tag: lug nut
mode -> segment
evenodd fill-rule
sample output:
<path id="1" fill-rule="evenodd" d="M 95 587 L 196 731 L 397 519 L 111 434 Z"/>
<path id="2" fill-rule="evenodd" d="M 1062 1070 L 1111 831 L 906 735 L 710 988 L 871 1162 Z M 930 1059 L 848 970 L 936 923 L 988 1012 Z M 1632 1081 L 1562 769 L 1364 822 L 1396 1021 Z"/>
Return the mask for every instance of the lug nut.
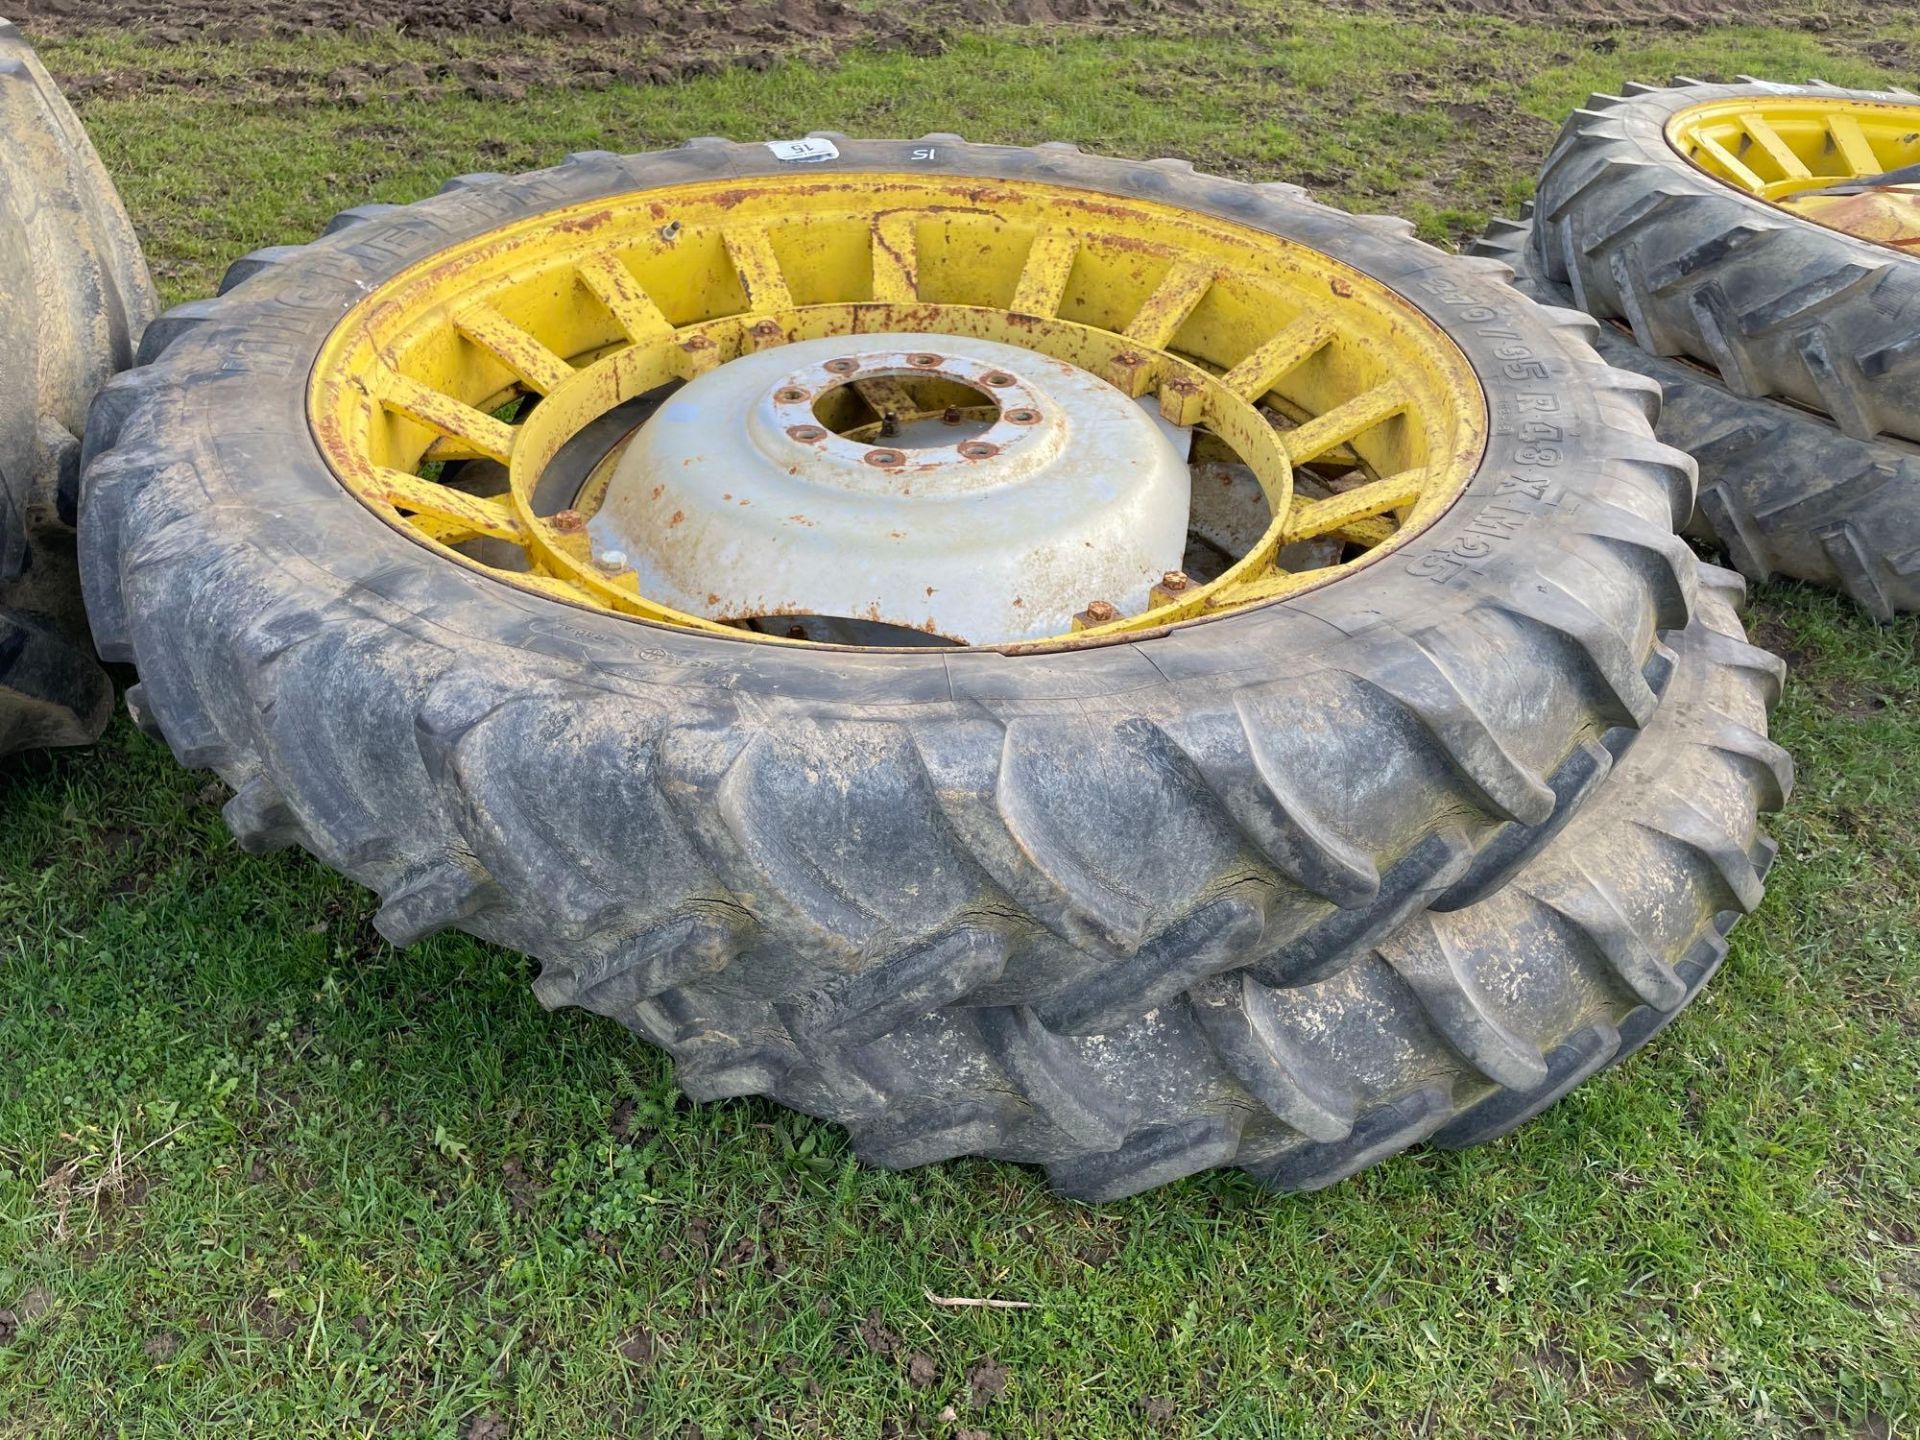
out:
<path id="1" fill-rule="evenodd" d="M 568 508 L 555 513 L 549 522 L 556 531 L 567 534 L 577 533 L 584 529 L 586 524 L 585 517 L 576 510 Z"/>
<path id="2" fill-rule="evenodd" d="M 1108 623 L 1118 618 L 1118 609 L 1112 604 L 1104 600 L 1096 600 L 1089 603 L 1084 613 L 1089 621 L 1096 624 Z"/>
<path id="3" fill-rule="evenodd" d="M 1149 598 L 1150 607 L 1157 607 L 1175 602 L 1191 589 L 1193 582 L 1183 571 L 1171 570 L 1163 574 L 1159 582 L 1151 588 Z"/>
<path id="4" fill-rule="evenodd" d="M 959 406 L 949 405 L 944 410 L 941 419 L 946 425 L 958 425 L 963 419 Z"/>
<path id="5" fill-rule="evenodd" d="M 911 354 L 907 357 L 908 364 L 917 368 L 929 369 L 939 367 L 943 362 L 942 357 L 936 354 L 922 352 Z"/>
<path id="6" fill-rule="evenodd" d="M 860 367 L 857 360 L 850 358 L 836 358 L 825 363 L 824 367 L 828 372 L 840 375 L 845 375 L 857 372 Z"/>
<path id="7" fill-rule="evenodd" d="M 1005 371 L 993 371 L 980 376 L 981 383 L 990 387 L 1004 387 L 1016 384 L 1015 377 Z"/>
<path id="8" fill-rule="evenodd" d="M 899 434 L 898 415 L 893 411 L 889 410 L 882 413 L 879 433 L 882 438 L 893 438 Z"/>
<path id="9" fill-rule="evenodd" d="M 903 452 L 891 449 L 869 449 L 863 458 L 867 464 L 880 468 L 896 468 L 904 465 L 906 458 Z"/>
<path id="10" fill-rule="evenodd" d="M 803 403 L 810 398 L 810 392 L 802 388 L 789 386 L 774 391 L 774 399 L 780 404 L 794 404 Z"/>
<path id="11" fill-rule="evenodd" d="M 615 575 L 629 569 L 629 561 L 625 551 L 611 550 L 595 557 L 594 563 L 598 569 L 607 574 Z"/>
<path id="12" fill-rule="evenodd" d="M 790 438 L 802 443 L 812 443 L 817 442 L 825 438 L 826 431 L 818 426 L 804 424 L 788 427 L 786 432 Z"/>

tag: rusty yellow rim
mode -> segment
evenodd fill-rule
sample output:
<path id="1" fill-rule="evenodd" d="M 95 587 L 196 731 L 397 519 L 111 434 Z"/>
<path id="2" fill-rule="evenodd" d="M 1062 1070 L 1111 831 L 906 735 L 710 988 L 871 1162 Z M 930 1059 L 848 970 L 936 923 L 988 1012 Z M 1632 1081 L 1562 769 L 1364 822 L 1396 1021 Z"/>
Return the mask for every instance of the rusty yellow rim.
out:
<path id="1" fill-rule="evenodd" d="M 1687 107 L 1672 116 L 1665 127 L 1669 145 L 1699 168 L 1727 184 L 1828 227 L 1891 243 L 1893 237 L 1865 230 L 1855 222 L 1857 208 L 1836 209 L 1828 198 L 1811 195 L 1823 187 L 1889 174 L 1920 163 L 1920 105 L 1815 95 L 1784 97 L 1757 95 Z"/>
<path id="2" fill-rule="evenodd" d="M 1400 545 L 1442 513 L 1474 475 L 1488 436 L 1486 400 L 1465 357 L 1436 325 L 1388 287 L 1314 249 L 1259 231 L 1152 202 L 1035 183 L 882 174 L 713 182 L 650 190 L 538 215 L 441 252 L 376 289 L 344 316 L 316 359 L 309 395 L 311 427 L 330 468 L 353 494 L 416 540 L 511 584 L 571 603 L 695 631 L 774 643 L 806 643 L 674 609 L 642 595 L 633 572 L 610 574 L 594 563 L 582 522 L 596 502 L 591 484 L 563 508 L 541 514 L 534 498 L 540 475 L 569 440 L 613 408 L 760 349 L 818 337 L 905 331 L 966 336 L 1020 345 L 1093 372 L 1234 455 L 1257 477 L 1271 516 L 1264 535 L 1215 579 L 1156 593 L 1139 613 L 1077 620 L 1070 643 L 1117 639 L 1274 600 L 1346 574 Z M 438 482 L 443 464 L 480 457 L 507 467 L 506 493 L 482 497 Z M 1311 570 L 1279 569 L 1276 554 L 1314 536 L 1344 541 L 1339 562 Z M 474 541 L 507 542 L 525 569 L 486 566 Z"/>

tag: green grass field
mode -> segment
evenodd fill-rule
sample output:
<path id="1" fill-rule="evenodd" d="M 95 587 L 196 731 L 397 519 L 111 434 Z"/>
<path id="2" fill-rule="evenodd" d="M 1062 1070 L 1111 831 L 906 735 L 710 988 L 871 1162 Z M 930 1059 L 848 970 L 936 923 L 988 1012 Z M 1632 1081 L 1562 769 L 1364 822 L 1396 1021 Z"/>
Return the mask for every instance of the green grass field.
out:
<path id="1" fill-rule="evenodd" d="M 1098 1209 L 1050 1198 L 1035 1171 L 975 1161 L 894 1176 L 857 1169 L 840 1133 L 756 1102 L 679 1102 L 663 1059 L 607 1021 L 538 1009 L 524 958 L 457 937 L 396 953 L 370 931 L 371 897 L 302 855 L 242 856 L 218 818 L 223 789 L 120 721 L 97 749 L 14 759 L 0 769 L 0 1436 L 849 1436 L 1769 1436 L 1883 1440 L 1920 1434 L 1920 627 L 1875 626 L 1832 597 L 1785 585 L 1758 597 L 1749 621 L 1794 667 L 1775 733 L 1801 765 L 1768 895 L 1705 998 L 1651 1048 L 1491 1148 L 1405 1156 L 1320 1195 L 1280 1199 L 1220 1174 Z M 546 165 L 571 148 L 655 148 L 691 134 L 786 137 L 813 128 L 1019 141 L 1062 138 L 1125 156 L 1181 155 L 1233 175 L 1300 180 L 1339 203 L 1414 215 L 1429 238 L 1451 243 L 1522 200 L 1560 117 L 1589 91 L 1678 72 L 1920 85 L 1920 20 L 1894 6 L 1793 7 L 1780 28 L 1551 28 L 1263 3 L 1195 32 L 957 35 L 941 56 L 864 53 L 642 88 L 530 83 L 519 101 L 482 100 L 435 72 L 436 48 L 394 35 L 217 48 L 98 33 L 45 40 L 126 197 L 169 301 L 207 293 L 232 256 L 308 236 L 343 205 L 426 195 L 449 173 Z M 1027 1309 L 945 1308 L 928 1296 L 1018 1299 Z M 514 48 L 502 37 L 457 42 L 478 61 Z"/>

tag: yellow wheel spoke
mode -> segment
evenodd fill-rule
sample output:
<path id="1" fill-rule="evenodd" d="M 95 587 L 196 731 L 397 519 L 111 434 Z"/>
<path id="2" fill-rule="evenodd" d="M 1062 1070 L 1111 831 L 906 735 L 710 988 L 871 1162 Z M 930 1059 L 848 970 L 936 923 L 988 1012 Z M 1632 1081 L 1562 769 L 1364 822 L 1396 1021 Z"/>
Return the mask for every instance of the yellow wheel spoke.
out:
<path id="1" fill-rule="evenodd" d="M 872 292 L 874 300 L 901 303 L 918 299 L 918 274 L 916 217 L 910 213 L 892 212 L 874 222 L 871 232 L 872 272 Z"/>
<path id="2" fill-rule="evenodd" d="M 476 446 L 466 441 L 440 434 L 430 443 L 421 458 L 423 462 L 447 462 L 463 460 L 485 459 L 492 458 Z"/>
<path id="3" fill-rule="evenodd" d="M 1920 104 L 1910 99 L 1864 99 L 1813 89 L 1795 94 L 1749 94 L 1681 109 L 1669 117 L 1664 130 L 1669 143 L 1706 173 L 1739 190 L 1793 211 L 1799 218 L 1875 243 L 1900 248 L 1899 240 L 1883 232 L 1874 218 L 1882 213 L 1874 204 L 1850 205 L 1805 195 L 1822 184 L 1865 179 L 1920 162 Z"/>
<path id="4" fill-rule="evenodd" d="M 457 331 L 492 354 L 530 388 L 542 395 L 550 394 L 574 374 L 573 368 L 530 333 L 488 306 L 473 306 L 455 316 L 454 324 Z"/>
<path id="5" fill-rule="evenodd" d="M 902 419 L 916 412 L 916 402 L 901 380 L 889 377 L 877 377 L 870 379 L 855 381 L 852 387 L 877 414 L 884 416 L 890 413 Z"/>
<path id="6" fill-rule="evenodd" d="M 671 334 L 674 327 L 629 269 L 613 253 L 601 252 L 582 260 L 575 268 L 580 280 L 610 314 L 634 343 L 648 343 Z"/>
<path id="7" fill-rule="evenodd" d="M 1348 491 L 1317 500 L 1303 498 L 1296 492 L 1294 507 L 1288 516 L 1280 538 L 1282 545 L 1341 531 L 1356 521 L 1372 518 L 1413 503 L 1419 498 L 1425 477 L 1424 470 L 1411 470 L 1365 484 Z"/>
<path id="8" fill-rule="evenodd" d="M 420 516 L 450 522 L 469 533 L 514 541 L 522 539 L 522 529 L 507 503 L 467 494 L 397 470 L 382 468 L 375 470 L 370 493 L 391 506 Z"/>
<path id="9" fill-rule="evenodd" d="M 1280 440 L 1293 464 L 1298 465 L 1312 460 L 1361 435 L 1406 407 L 1406 396 L 1397 384 L 1388 381 L 1280 435 Z"/>
<path id="10" fill-rule="evenodd" d="M 1128 339 L 1148 348 L 1164 349 L 1191 315 L 1215 280 L 1216 272 L 1212 266 L 1201 261 L 1183 260 L 1174 264 L 1155 290 L 1142 305 L 1124 333 Z"/>
<path id="11" fill-rule="evenodd" d="M 1224 378 L 1228 389 L 1250 401 L 1256 401 L 1270 390 L 1286 375 L 1303 363 L 1332 339 L 1335 328 L 1331 318 L 1310 313 L 1282 329 L 1235 365 Z"/>
<path id="12" fill-rule="evenodd" d="M 1756 145 L 1769 156 L 1785 178 L 1792 179 L 1811 178 L 1811 170 L 1764 117 L 1754 112 L 1744 112 L 1739 117 L 1740 125 Z"/>
<path id="13" fill-rule="evenodd" d="M 1331 533 L 1337 538 L 1371 548 L 1385 542 L 1396 534 L 1399 527 L 1392 522 L 1381 518 L 1368 518 L 1354 521 L 1340 527 Z"/>
<path id="14" fill-rule="evenodd" d="M 1730 149 L 1713 136 L 1702 133 L 1697 139 L 1696 144 L 1710 158 L 1712 163 L 1738 184 L 1752 192 L 1764 189 L 1765 182 Z"/>
<path id="15" fill-rule="evenodd" d="M 1880 173 L 1882 167 L 1857 118 L 1849 112 L 1836 112 L 1827 117 L 1828 130 L 1850 176 L 1868 176 Z"/>
<path id="16" fill-rule="evenodd" d="M 792 299 L 784 275 L 767 230 L 761 227 L 730 227 L 723 232 L 725 248 L 736 270 L 750 312 L 784 311 L 792 307 Z"/>
<path id="17" fill-rule="evenodd" d="M 507 463 L 515 440 L 512 427 L 488 414 L 399 373 L 388 370 L 379 381 L 380 399 L 389 409 L 444 435 L 466 443 L 480 456 Z"/>
<path id="18" fill-rule="evenodd" d="M 1080 249 L 1078 240 L 1067 231 L 1047 230 L 1037 234 L 1030 247 L 1020 273 L 1010 309 L 1016 313 L 1050 317 L 1057 315 L 1074 264 Z"/>

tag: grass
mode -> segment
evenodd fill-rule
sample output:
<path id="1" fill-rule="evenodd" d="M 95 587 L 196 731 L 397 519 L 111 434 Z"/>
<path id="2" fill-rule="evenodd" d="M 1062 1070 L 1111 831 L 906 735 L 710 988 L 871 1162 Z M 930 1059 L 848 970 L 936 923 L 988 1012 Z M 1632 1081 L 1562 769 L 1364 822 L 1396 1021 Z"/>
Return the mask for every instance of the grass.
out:
<path id="1" fill-rule="evenodd" d="M 856 1169 L 840 1133 L 751 1101 L 696 1107 L 675 1099 L 666 1062 L 604 1020 L 538 1010 L 523 958 L 454 936 L 395 953 L 371 934 L 369 897 L 302 856 L 243 857 L 219 823 L 220 787 L 120 722 L 97 749 L 13 760 L 0 773 L 0 1436 L 707 1436 L 1811 1436 L 1879 1440 L 1920 1432 L 1920 627 L 1873 626 L 1836 599 L 1785 585 L 1760 597 L 1751 620 L 1796 669 L 1775 730 L 1802 766 L 1769 893 L 1708 995 L 1656 1045 L 1492 1148 L 1405 1156 L 1321 1195 L 1279 1200 L 1221 1174 L 1099 1209 L 1053 1200 L 1031 1170 L 973 1161 L 897 1176 Z M 962 131 L 980 139 L 1072 138 L 1116 154 L 1177 154 L 1234 174 L 1300 179 L 1353 206 L 1415 214 L 1432 237 L 1454 238 L 1523 198 L 1557 118 L 1593 89 L 1680 70 L 1915 84 L 1920 25 L 1890 8 L 1828 30 L 1748 27 L 1679 32 L 1388 18 L 1271 4 L 1203 34 L 959 36 L 937 57 L 865 53 L 641 89 L 531 89 L 522 103 L 481 103 L 454 81 L 335 97 L 341 66 L 425 63 L 435 52 L 398 35 L 219 48 L 96 34 L 47 44 L 124 191 L 170 300 L 207 292 L 231 256 L 312 233 L 340 205 L 427 194 L 447 173 L 548 163 L 570 148 L 645 148 L 692 134 Z M 926 1294 L 1027 1300 L 1026 1311 L 940 1308 Z"/>

